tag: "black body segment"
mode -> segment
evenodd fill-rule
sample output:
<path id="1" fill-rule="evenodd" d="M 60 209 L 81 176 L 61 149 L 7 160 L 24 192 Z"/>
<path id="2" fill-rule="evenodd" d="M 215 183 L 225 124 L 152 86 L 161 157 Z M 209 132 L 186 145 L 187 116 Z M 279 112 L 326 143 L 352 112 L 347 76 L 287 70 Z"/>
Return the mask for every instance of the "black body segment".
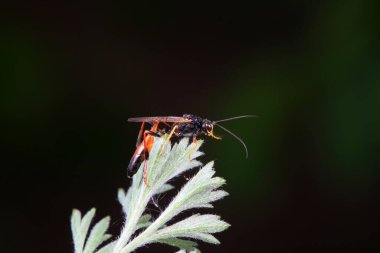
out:
<path id="1" fill-rule="evenodd" d="M 136 155 L 138 156 L 133 156 L 130 161 L 128 166 L 127 175 L 130 178 L 136 173 L 141 163 L 141 155 Z"/>
<path id="2" fill-rule="evenodd" d="M 186 137 L 197 136 L 201 133 L 203 120 L 201 117 L 195 115 L 189 114 L 184 114 L 183 117 L 185 119 L 191 121 L 189 122 L 183 123 L 179 123 L 178 126 L 178 132 L 177 136 L 180 137 Z"/>

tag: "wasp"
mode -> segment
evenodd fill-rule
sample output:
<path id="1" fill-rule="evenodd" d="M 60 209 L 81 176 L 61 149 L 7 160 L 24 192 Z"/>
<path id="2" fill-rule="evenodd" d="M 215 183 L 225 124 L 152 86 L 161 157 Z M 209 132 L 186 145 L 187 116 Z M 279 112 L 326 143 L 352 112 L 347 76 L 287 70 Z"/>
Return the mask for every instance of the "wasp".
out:
<path id="1" fill-rule="evenodd" d="M 212 121 L 208 119 L 204 119 L 198 116 L 191 114 L 185 114 L 181 117 L 173 116 L 143 117 L 129 118 L 127 122 L 142 122 L 136 144 L 136 149 L 128 165 L 128 175 L 129 177 L 135 173 L 142 161 L 146 161 L 144 167 L 144 171 L 143 176 L 145 185 L 148 186 L 147 177 L 147 172 L 148 156 L 154 143 L 154 137 L 159 137 L 165 134 L 169 134 L 161 150 L 162 151 L 164 147 L 173 135 L 179 138 L 188 137 L 192 137 L 195 144 L 199 135 L 205 135 L 215 139 L 221 139 L 221 137 L 214 135 L 214 126 L 217 126 L 233 136 L 243 145 L 246 153 L 246 158 L 248 158 L 248 150 L 245 143 L 235 134 L 219 124 L 221 122 L 245 118 L 255 117 L 255 115 L 246 115 L 229 118 L 216 121 Z M 151 128 L 148 130 L 145 129 L 145 124 L 150 124 Z M 164 126 L 159 127 L 160 124 Z"/>

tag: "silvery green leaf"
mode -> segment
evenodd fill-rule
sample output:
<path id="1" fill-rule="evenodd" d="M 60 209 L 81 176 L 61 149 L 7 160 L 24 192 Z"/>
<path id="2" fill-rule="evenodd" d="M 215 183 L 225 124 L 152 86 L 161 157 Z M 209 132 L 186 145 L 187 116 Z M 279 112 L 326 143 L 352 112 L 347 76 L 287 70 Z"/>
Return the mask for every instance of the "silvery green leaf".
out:
<path id="1" fill-rule="evenodd" d="M 185 237 L 199 239 L 208 242 L 217 244 L 218 242 L 214 237 L 209 235 L 211 233 L 215 233 L 220 232 L 228 228 L 230 226 L 225 222 L 220 220 L 220 217 L 216 215 L 193 215 L 185 219 L 174 224 L 161 229 L 156 232 L 151 238 L 151 240 L 161 240 L 166 238 L 179 237 Z"/>
<path id="2" fill-rule="evenodd" d="M 145 223 L 150 221 L 152 217 L 150 214 L 146 214 L 142 216 L 141 217 L 138 222 L 139 223 Z"/>
<path id="3" fill-rule="evenodd" d="M 80 218 L 81 214 L 78 210 L 74 210 L 72 216 L 72 220 L 71 224 L 73 233 L 74 243 L 75 253 L 82 253 L 85 241 L 89 228 L 91 222 L 95 214 L 95 208 L 92 208 L 91 210 L 86 213 L 82 219 Z M 80 221 L 80 225 L 78 227 L 78 225 Z"/>
<path id="4" fill-rule="evenodd" d="M 201 240 L 208 243 L 213 244 L 220 244 L 220 241 L 216 239 L 213 235 L 205 233 L 196 232 L 192 232 L 194 233 L 188 234 L 187 238 L 188 237 L 195 239 Z"/>
<path id="5" fill-rule="evenodd" d="M 115 245 L 115 242 L 110 242 L 112 243 L 109 243 L 98 250 L 97 249 L 96 253 L 110 253 L 112 252 Z"/>
<path id="6" fill-rule="evenodd" d="M 109 226 L 110 218 L 111 217 L 105 217 L 95 225 L 92 229 L 88 238 L 84 249 L 84 253 L 91 253 L 95 251 L 95 249 L 99 247 L 101 243 L 110 238 L 110 235 L 106 234 L 106 232 Z"/>
<path id="7" fill-rule="evenodd" d="M 175 252 L 177 253 L 200 253 L 202 252 L 198 249 L 195 249 L 190 251 L 182 250 Z"/>
<path id="8" fill-rule="evenodd" d="M 224 197 L 228 195 L 228 193 L 222 190 L 210 190 L 212 191 L 203 192 L 193 195 L 193 197 L 189 199 L 188 207 L 191 208 L 203 208 L 212 207 L 211 203 Z"/>
<path id="9" fill-rule="evenodd" d="M 89 230 L 90 225 L 93 218 L 95 214 L 96 210 L 97 209 L 93 208 L 85 214 L 82 219 L 80 228 L 81 242 L 81 247 L 83 250 L 84 243 Z"/>
<path id="10" fill-rule="evenodd" d="M 157 242 L 170 245 L 171 246 L 176 247 L 183 250 L 190 250 L 194 249 L 197 245 L 197 243 L 189 240 L 180 239 L 176 238 L 169 238 L 165 239 L 159 240 Z"/>
<path id="11" fill-rule="evenodd" d="M 131 201 L 132 201 L 132 198 L 136 199 L 140 187 L 142 183 L 143 170 L 144 164 L 143 162 L 140 166 L 139 170 L 137 172 L 133 177 L 132 184 L 128 190 L 126 194 L 124 194 L 124 200 L 122 204 L 125 215 L 129 215 L 128 214 L 133 208 Z"/>
<path id="12" fill-rule="evenodd" d="M 197 152 L 193 152 L 191 156 L 191 158 L 192 160 L 197 158 L 203 155 L 204 155 L 204 153 L 199 151 L 195 151 Z"/>
<path id="13" fill-rule="evenodd" d="M 108 228 L 110 219 L 109 217 L 104 218 L 96 224 L 91 230 L 90 234 L 88 235 L 89 228 L 95 214 L 95 208 L 93 208 L 86 213 L 81 220 L 81 213 L 77 210 L 74 209 L 72 214 L 71 221 L 71 227 L 73 236 L 74 246 L 74 253 L 93 253 L 97 247 L 98 247 L 105 241 L 109 239 L 111 235 L 105 233 Z"/>
<path id="14" fill-rule="evenodd" d="M 172 210 L 173 208 L 170 219 L 172 218 L 181 212 L 188 209 L 202 206 L 208 204 L 208 200 L 207 196 L 211 197 L 210 201 L 215 198 L 220 197 L 220 198 L 226 195 L 222 191 L 214 195 L 210 193 L 225 183 L 225 180 L 217 177 L 212 178 L 215 172 L 213 169 L 213 162 L 210 162 L 203 167 L 194 177 L 189 180 L 173 200 L 169 205 L 167 209 Z M 202 202 L 202 197 L 206 201 Z"/>
<path id="15" fill-rule="evenodd" d="M 174 186 L 173 186 L 169 184 L 165 184 L 160 187 L 162 188 L 159 188 L 155 194 L 160 194 L 171 190 L 174 189 Z"/>
<path id="16" fill-rule="evenodd" d="M 135 232 L 136 231 L 142 228 L 148 227 L 152 222 L 150 221 L 152 217 L 150 214 L 146 214 L 142 216 L 141 216 L 135 228 Z"/>
<path id="17" fill-rule="evenodd" d="M 196 231 L 196 232 L 213 233 L 221 232 L 222 231 L 229 227 L 229 224 L 221 220 L 219 216 L 215 215 L 207 214 L 204 215 L 196 214 L 187 218 L 176 223 L 166 227 L 158 231 L 158 233 L 165 233 L 167 234 L 172 233 L 175 231 L 179 231 L 180 233 Z"/>
<path id="18" fill-rule="evenodd" d="M 124 206 L 126 203 L 125 204 L 126 197 L 126 191 L 125 193 L 124 189 L 120 188 L 118 190 L 117 198 L 120 204 L 123 208 L 124 210 Z"/>
<path id="19" fill-rule="evenodd" d="M 74 251 L 79 253 L 82 251 L 84 242 L 83 243 L 81 242 L 80 241 L 82 237 L 79 233 L 80 233 L 81 215 L 80 211 L 76 209 L 74 209 L 72 213 L 71 220 L 71 229 L 73 238 L 74 246 Z"/>

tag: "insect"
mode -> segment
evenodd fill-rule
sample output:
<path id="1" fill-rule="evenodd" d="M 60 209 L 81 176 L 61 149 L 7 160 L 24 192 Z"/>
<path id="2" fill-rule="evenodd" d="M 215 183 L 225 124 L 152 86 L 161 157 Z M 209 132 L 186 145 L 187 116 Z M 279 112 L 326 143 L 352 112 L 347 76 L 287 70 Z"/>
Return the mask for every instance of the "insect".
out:
<path id="1" fill-rule="evenodd" d="M 246 154 L 246 159 L 248 156 L 248 151 L 244 142 L 236 135 L 229 130 L 219 124 L 221 122 L 244 118 L 256 117 L 253 115 L 246 115 L 234 117 L 216 121 L 207 120 L 192 114 L 184 114 L 182 117 L 172 116 L 145 117 L 129 118 L 128 122 L 142 122 L 137 140 L 135 153 L 133 155 L 128 166 L 128 176 L 133 175 L 136 171 L 141 161 L 145 161 L 143 176 L 145 185 L 148 186 L 147 177 L 147 172 L 148 156 L 152 148 L 154 141 L 154 137 L 158 137 L 168 133 L 169 134 L 161 149 L 162 152 L 163 148 L 172 137 L 174 135 L 180 138 L 185 137 L 192 137 L 195 144 L 199 135 L 205 135 L 215 139 L 222 139 L 214 134 L 214 126 L 217 126 L 230 134 L 238 140 L 244 147 Z M 145 130 L 145 124 L 147 123 L 151 125 L 150 130 Z M 162 128 L 159 128 L 159 124 L 163 124 Z"/>

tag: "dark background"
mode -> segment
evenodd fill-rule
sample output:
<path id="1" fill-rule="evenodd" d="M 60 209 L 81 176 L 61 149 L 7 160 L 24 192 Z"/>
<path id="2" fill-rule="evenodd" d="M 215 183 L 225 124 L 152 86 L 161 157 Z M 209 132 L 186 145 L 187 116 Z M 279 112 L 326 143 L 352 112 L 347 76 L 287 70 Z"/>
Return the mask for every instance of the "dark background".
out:
<path id="1" fill-rule="evenodd" d="M 245 160 L 242 146 L 231 137 L 217 129 L 215 133 L 225 136 L 222 141 L 206 139 L 204 161 L 216 160 L 217 175 L 227 179 L 226 189 L 231 195 L 216 204 L 214 212 L 233 225 L 228 230 L 216 236 L 223 243 L 219 246 L 211 246 L 201 243 L 200 250 L 211 252 L 378 252 L 380 248 L 379 238 L 379 166 L 380 50 L 379 1 L 260 1 L 247 4 L 216 2 L 212 4 L 170 1 L 132 3 L 125 1 L 99 3 L 95 1 L 79 4 L 39 2 L 1 7 L 0 73 L 1 133 L 1 252 L 72 252 L 69 220 L 72 208 L 78 208 L 83 212 L 97 206 L 97 219 L 111 214 L 113 234 L 117 234 L 122 224 L 121 211 L 116 199 L 117 188 L 128 186 L 126 167 L 134 149 L 138 125 L 125 122 L 128 117 L 193 113 L 214 120 L 242 114 L 257 114 L 259 118 L 224 123 L 246 141 L 250 152 L 249 160 Z M 175 252 L 173 248 L 151 245 L 140 252 Z"/>

